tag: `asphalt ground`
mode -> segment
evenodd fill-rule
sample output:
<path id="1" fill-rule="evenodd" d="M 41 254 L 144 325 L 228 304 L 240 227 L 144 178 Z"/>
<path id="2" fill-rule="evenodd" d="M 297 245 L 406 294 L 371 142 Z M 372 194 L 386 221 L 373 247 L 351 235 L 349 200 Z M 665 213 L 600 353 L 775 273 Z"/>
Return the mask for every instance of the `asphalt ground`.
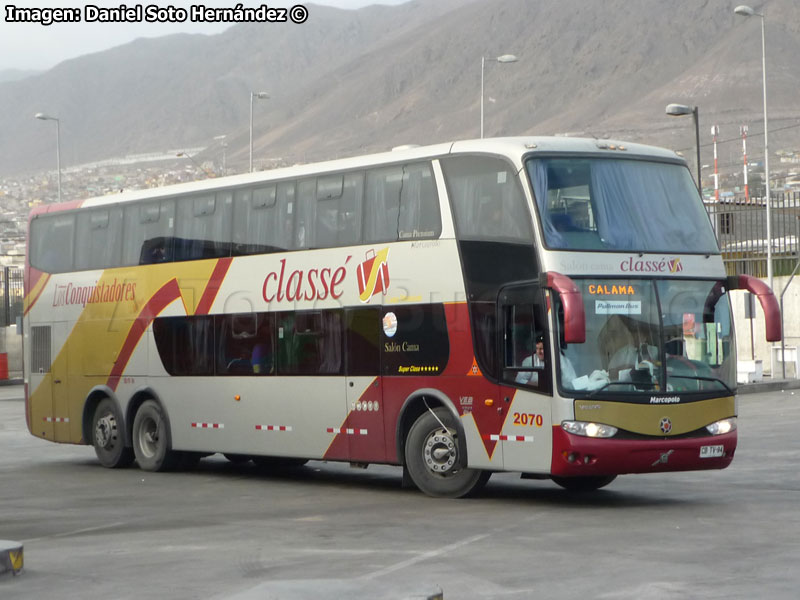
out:
<path id="1" fill-rule="evenodd" d="M 0 539 L 23 542 L 25 566 L 21 575 L 0 577 L 0 599 L 157 598 L 161 600 L 200 598 L 243 600 L 281 598 L 421 598 L 440 589 L 445 599 L 497 598 L 704 599 L 754 598 L 795 599 L 800 595 L 800 390 L 757 392 L 740 396 L 739 446 L 732 466 L 724 471 L 623 476 L 603 490 L 581 495 L 569 494 L 548 481 L 521 480 L 514 474 L 495 474 L 480 497 L 462 500 L 431 499 L 414 490 L 401 489 L 399 468 L 372 466 L 363 471 L 332 463 L 313 462 L 293 472 L 266 473 L 248 465 L 233 465 L 220 456 L 205 458 L 193 472 L 154 474 L 135 469 L 107 470 L 98 465 L 91 447 L 57 445 L 30 436 L 25 427 L 21 386 L 0 387 Z"/>

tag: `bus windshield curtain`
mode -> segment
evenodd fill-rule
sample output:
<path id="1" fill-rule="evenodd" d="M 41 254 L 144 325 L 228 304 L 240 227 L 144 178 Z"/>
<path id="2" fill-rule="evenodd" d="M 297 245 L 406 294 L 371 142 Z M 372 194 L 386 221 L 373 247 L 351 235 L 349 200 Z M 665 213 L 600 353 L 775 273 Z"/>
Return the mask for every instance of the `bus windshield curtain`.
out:
<path id="1" fill-rule="evenodd" d="M 644 249 L 653 251 L 695 248 L 699 250 L 712 252 L 716 249 L 702 242 L 707 239 L 707 218 L 702 210 L 691 210 L 699 208 L 694 187 L 687 187 L 688 178 L 676 176 L 683 171 L 682 167 L 636 162 L 603 160 L 593 163 L 591 171 L 591 183 L 593 194 L 593 204 L 600 236 L 607 247 L 615 249 L 632 250 Z"/>
<path id="2" fill-rule="evenodd" d="M 676 252 L 680 251 L 717 253 L 716 243 L 708 219 L 702 206 L 697 200 L 697 192 L 686 169 L 682 166 L 631 160 L 554 159 L 529 161 L 528 167 L 547 245 L 552 248 L 600 249 L 630 251 Z M 582 229 L 569 223 L 571 216 L 563 213 L 563 207 L 552 205 L 551 200 L 569 196 L 569 190 L 588 185 L 590 218 L 584 220 L 584 228 L 588 223 L 591 229 Z M 564 179 L 564 175 L 573 160 L 576 167 L 581 163 L 589 163 L 589 178 Z M 584 245 L 583 241 L 589 238 L 576 236 L 574 232 L 588 233 L 593 230 L 600 247 Z M 561 163 L 555 189 L 550 189 L 551 175 L 548 171 L 555 163 Z"/>
<path id="3" fill-rule="evenodd" d="M 548 183 L 547 162 L 542 160 L 529 161 L 529 172 L 534 191 L 535 199 L 539 212 L 545 238 L 547 245 L 553 248 L 567 248 L 568 245 L 564 237 L 555 227 L 554 221 L 549 213 L 548 200 Z"/>

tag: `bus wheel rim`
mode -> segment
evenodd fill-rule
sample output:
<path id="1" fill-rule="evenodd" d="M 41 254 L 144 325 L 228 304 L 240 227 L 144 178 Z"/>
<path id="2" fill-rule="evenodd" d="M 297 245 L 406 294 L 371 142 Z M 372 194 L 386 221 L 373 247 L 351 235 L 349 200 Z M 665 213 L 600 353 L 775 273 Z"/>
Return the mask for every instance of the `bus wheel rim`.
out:
<path id="1" fill-rule="evenodd" d="M 118 430 L 116 420 L 112 414 L 106 414 L 98 420 L 95 426 L 95 439 L 99 446 L 106 449 L 113 446 L 118 436 Z"/>
<path id="2" fill-rule="evenodd" d="M 449 431 L 441 429 L 433 430 L 427 437 L 423 449 L 423 458 L 428 470 L 432 473 L 444 476 L 451 475 L 457 459 L 457 448 L 456 443 L 452 435 Z"/>
<path id="3" fill-rule="evenodd" d="M 144 456 L 148 458 L 152 458 L 157 454 L 159 445 L 158 424 L 153 418 L 147 418 L 142 421 L 139 433 L 139 446 Z"/>

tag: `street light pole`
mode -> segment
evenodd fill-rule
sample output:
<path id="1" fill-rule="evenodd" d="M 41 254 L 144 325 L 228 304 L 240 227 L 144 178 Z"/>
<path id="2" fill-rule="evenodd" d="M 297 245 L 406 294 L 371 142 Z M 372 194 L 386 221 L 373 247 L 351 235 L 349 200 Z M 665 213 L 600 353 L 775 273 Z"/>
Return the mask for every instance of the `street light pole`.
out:
<path id="1" fill-rule="evenodd" d="M 41 120 L 51 120 L 56 122 L 57 140 L 57 178 L 58 198 L 58 202 L 62 202 L 61 177 L 60 152 L 60 123 L 59 119 L 40 112 L 35 114 L 35 118 Z"/>
<path id="2" fill-rule="evenodd" d="M 480 138 L 483 139 L 484 135 L 484 78 L 485 64 L 486 60 L 501 63 L 510 63 L 517 62 L 518 58 L 514 55 L 506 54 L 493 58 L 487 58 L 483 56 L 481 58 L 481 82 L 480 105 Z"/>
<path id="3" fill-rule="evenodd" d="M 764 133 L 765 153 L 764 161 L 765 175 L 765 189 L 767 232 L 767 271 L 769 287 L 773 289 L 772 241 L 771 210 L 770 178 L 769 165 L 768 136 L 767 86 L 766 81 L 766 57 L 765 34 L 765 17 L 763 13 L 757 13 L 750 7 L 746 5 L 740 5 L 735 8 L 735 14 L 746 17 L 757 16 L 761 18 L 762 54 L 762 79 L 763 101 Z"/>
<path id="4" fill-rule="evenodd" d="M 201 165 L 188 153 L 184 151 L 181 151 L 176 154 L 177 157 L 184 157 L 190 160 L 196 168 L 203 172 L 207 177 L 214 177 L 214 174 L 207 170 Z"/>
<path id="5" fill-rule="evenodd" d="M 697 184 L 698 190 L 702 196 L 701 169 L 700 146 L 699 121 L 699 106 L 690 106 L 678 104 L 668 104 L 665 110 L 667 115 L 674 116 L 680 116 L 692 114 L 695 128 L 696 148 L 696 156 Z"/>
<path id="6" fill-rule="evenodd" d="M 270 97 L 268 93 L 264 92 L 256 92 L 250 91 L 250 114 L 249 139 L 250 137 L 249 146 L 249 172 L 253 172 L 253 103 L 255 98 L 262 99 L 267 99 Z"/>

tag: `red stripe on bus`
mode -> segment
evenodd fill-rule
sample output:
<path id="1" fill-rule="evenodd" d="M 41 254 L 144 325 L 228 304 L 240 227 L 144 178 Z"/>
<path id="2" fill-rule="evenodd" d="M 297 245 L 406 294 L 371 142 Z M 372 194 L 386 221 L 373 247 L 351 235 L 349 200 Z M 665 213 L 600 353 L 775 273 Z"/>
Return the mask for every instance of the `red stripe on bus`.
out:
<path id="1" fill-rule="evenodd" d="M 120 351 L 116 362 L 108 378 L 107 384 L 114 392 L 124 370 L 140 340 L 154 318 L 172 302 L 182 296 L 176 279 L 172 279 L 159 289 L 149 300 L 133 323 Z"/>
<path id="2" fill-rule="evenodd" d="M 45 277 L 44 282 L 36 295 L 29 303 L 24 312 L 23 316 L 27 315 L 38 300 L 46 287 L 48 282 L 51 275 L 39 272 L 40 277 L 37 277 L 36 282 L 28 288 L 32 290 L 42 277 Z"/>
<path id="3" fill-rule="evenodd" d="M 232 258 L 220 258 L 211 275 L 208 283 L 198 304 L 195 314 L 200 315 L 207 314 L 210 310 L 227 272 L 229 268 Z"/>

